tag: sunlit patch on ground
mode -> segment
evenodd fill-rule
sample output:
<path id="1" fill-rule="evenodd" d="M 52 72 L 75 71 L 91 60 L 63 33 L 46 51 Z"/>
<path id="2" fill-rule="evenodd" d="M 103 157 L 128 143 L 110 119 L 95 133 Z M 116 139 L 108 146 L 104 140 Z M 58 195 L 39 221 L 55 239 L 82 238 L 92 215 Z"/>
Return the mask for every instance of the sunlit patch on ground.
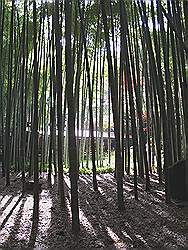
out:
<path id="1" fill-rule="evenodd" d="M 0 210 L 2 210 L 7 203 L 11 198 L 13 196 L 9 195 L 5 195 L 4 198 L 2 195 L 1 197 Z M 1 223 L 1 218 L 0 221 Z"/>
<path id="2" fill-rule="evenodd" d="M 64 177 L 64 180 L 68 188 L 70 189 L 70 181 L 67 175 Z"/>
<path id="3" fill-rule="evenodd" d="M 164 197 L 165 193 L 166 192 L 159 190 L 154 191 L 159 195 L 159 196 Z"/>
<path id="4" fill-rule="evenodd" d="M 93 227 L 87 218 L 82 210 L 80 210 L 80 219 L 81 223 L 85 228 L 88 232 L 94 235 L 96 235 L 95 231 Z"/>
<path id="5" fill-rule="evenodd" d="M 21 205 L 20 198 L 20 196 L 15 196 L 12 200 L 10 204 L 6 207 L 5 208 L 1 215 L 0 222 L 0 237 L 1 241 L 0 242 L 1 244 L 7 241 L 10 235 L 11 231 L 11 229 L 14 225 L 15 219 L 16 221 L 17 214 Z"/>
<path id="6" fill-rule="evenodd" d="M 24 244 L 28 244 L 30 237 L 32 224 L 33 208 L 33 195 L 27 194 L 23 197 L 19 196 L 13 197 L 9 195 L 4 196 L 1 205 L 1 209 L 5 208 L 1 214 L 0 220 L 1 224 L 0 239 L 1 239 L 0 243 L 2 244 L 8 242 L 6 241 L 24 242 Z M 49 228 L 51 220 L 51 211 L 52 203 L 51 198 L 49 194 L 49 190 L 43 190 L 40 195 L 39 212 L 39 217 L 38 232 L 36 240 L 36 245 L 40 245 L 41 248 L 41 242 L 44 242 L 48 235 L 47 232 Z M 11 198 L 11 201 L 8 205 L 8 202 Z M 14 239 L 13 237 L 14 234 Z"/>
<path id="7" fill-rule="evenodd" d="M 39 219 L 38 228 L 38 232 L 36 240 L 36 248 L 39 244 L 40 247 L 45 247 L 44 241 L 45 242 L 48 236 L 48 231 L 50 226 L 51 220 L 51 215 L 52 201 L 51 196 L 49 190 L 42 190 L 41 194 L 40 195 L 39 212 Z"/>
<path id="8" fill-rule="evenodd" d="M 11 248 L 20 247 L 27 247 L 31 246 L 37 248 L 77 248 L 106 247 L 126 248 L 169 247 L 187 247 L 186 237 L 187 233 L 187 210 L 182 210 L 174 206 L 165 204 L 164 187 L 152 181 L 153 189 L 148 194 L 145 190 L 145 182 L 140 179 L 138 192 L 139 196 L 139 201 L 135 201 L 134 196 L 133 178 L 127 177 L 124 181 L 124 191 L 125 209 L 121 214 L 117 208 L 117 195 L 116 191 L 117 187 L 113 174 L 102 174 L 97 177 L 99 190 L 98 194 L 93 191 L 92 176 L 88 175 L 82 175 L 79 179 L 79 190 L 80 220 L 81 232 L 76 240 L 71 233 L 71 213 L 70 180 L 68 175 L 64 175 L 66 209 L 61 207 L 58 200 L 57 183 L 57 178 L 54 183 L 51 188 L 47 181 L 47 175 L 44 175 L 42 180 L 42 192 L 40 193 L 39 212 L 39 219 L 35 233 L 36 237 L 32 238 L 33 230 L 33 222 L 32 218 L 33 214 L 33 194 L 26 193 L 23 196 L 19 195 L 21 188 L 21 182 L 13 182 L 13 188 L 4 189 L 0 195 L 0 210 L 1 214 L 0 235 L 0 247 L 7 247 Z"/>
<path id="9" fill-rule="evenodd" d="M 25 243 L 28 243 L 30 234 L 31 232 L 32 219 L 33 201 L 33 196 L 31 195 L 26 196 L 28 197 L 23 197 L 22 201 L 23 203 L 23 208 L 20 212 L 20 219 L 18 222 L 17 228 L 17 232 L 15 236 L 18 242 L 21 241 L 25 241 Z"/>

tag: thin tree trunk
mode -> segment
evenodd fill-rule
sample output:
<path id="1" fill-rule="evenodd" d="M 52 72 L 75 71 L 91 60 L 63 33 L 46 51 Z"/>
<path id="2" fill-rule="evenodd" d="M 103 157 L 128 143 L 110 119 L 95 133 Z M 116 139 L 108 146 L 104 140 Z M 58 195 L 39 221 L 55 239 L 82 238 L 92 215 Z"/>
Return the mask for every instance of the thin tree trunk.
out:
<path id="1" fill-rule="evenodd" d="M 39 172 L 38 161 L 38 90 L 39 86 L 38 77 L 38 67 L 37 48 L 37 20 L 36 5 L 36 1 L 34 0 L 33 3 L 33 34 L 34 54 L 34 62 L 33 81 L 33 95 L 34 101 L 33 105 L 34 109 L 33 118 L 33 146 L 34 144 L 33 153 L 33 159 L 34 179 L 34 184 L 35 182 L 34 189 L 34 203 L 33 218 L 34 220 L 38 220 L 39 205 L 39 175 L 38 170 Z"/>
<path id="2" fill-rule="evenodd" d="M 10 145 L 10 135 L 11 117 L 11 103 L 12 85 L 12 74 L 13 68 L 12 70 L 13 56 L 13 39 L 14 13 L 14 6 L 15 2 L 16 1 L 12 0 L 11 18 L 10 31 L 9 51 L 8 73 L 8 85 L 7 98 L 6 117 L 5 137 L 5 157 L 6 175 L 6 184 L 7 186 L 10 185 L 10 166 L 11 162 Z"/>
<path id="3" fill-rule="evenodd" d="M 92 161 L 93 180 L 93 187 L 95 191 L 98 191 L 98 188 L 96 176 L 96 171 L 95 152 L 95 148 L 94 133 L 93 114 L 92 101 L 93 103 L 93 96 L 91 87 L 90 74 L 90 70 L 88 57 L 87 50 L 86 38 L 84 32 L 83 16 L 79 0 L 78 0 L 78 4 L 80 16 L 81 24 L 81 28 L 83 39 L 84 46 L 85 52 L 86 67 L 88 82 L 87 82 L 89 94 L 89 119 L 90 119 L 89 123 L 89 127 L 91 138 L 91 143 Z"/>
<path id="4" fill-rule="evenodd" d="M 106 1 L 102 0 L 100 2 L 102 14 L 102 18 L 104 27 L 105 39 L 107 51 L 108 69 L 108 75 L 111 92 L 112 106 L 113 117 L 116 146 L 116 157 L 115 161 L 117 174 L 117 188 L 118 208 L 121 210 L 125 209 L 124 208 L 123 193 L 123 179 L 122 158 L 120 144 L 120 122 L 119 117 L 118 98 L 117 93 L 118 93 L 117 89 L 117 85 L 115 83 L 115 79 L 113 67 L 112 63 L 112 59 L 110 47 L 109 30 L 108 31 L 107 18 L 105 8 L 105 2 Z"/>
<path id="5" fill-rule="evenodd" d="M 62 123 L 62 52 L 60 40 L 61 38 L 61 30 L 59 18 L 59 0 L 55 0 L 55 33 L 56 53 L 56 72 L 57 92 L 57 117 L 58 137 L 58 184 L 60 199 L 63 207 L 65 203 L 64 190 L 64 186 L 63 167 L 63 155 L 62 157 L 63 152 L 62 141 L 62 137 L 64 133 Z"/>
<path id="6" fill-rule="evenodd" d="M 80 230 L 79 218 L 78 197 L 78 182 L 79 166 L 77 158 L 77 152 L 75 132 L 75 110 L 73 92 L 73 61 L 72 57 L 71 38 L 71 34 L 72 12 L 72 4 L 70 0 L 65 0 L 65 39 L 66 43 L 65 52 L 66 77 L 66 88 L 68 108 L 68 147 L 69 155 L 70 171 L 71 193 L 71 201 L 72 223 L 72 229 L 73 233 L 77 234 Z"/>

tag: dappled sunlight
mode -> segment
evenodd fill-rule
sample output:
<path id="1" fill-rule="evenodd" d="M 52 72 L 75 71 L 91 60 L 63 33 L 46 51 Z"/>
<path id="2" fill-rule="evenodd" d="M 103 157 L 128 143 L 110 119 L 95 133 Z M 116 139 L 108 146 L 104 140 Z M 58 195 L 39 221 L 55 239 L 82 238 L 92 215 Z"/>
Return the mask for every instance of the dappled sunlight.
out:
<path id="1" fill-rule="evenodd" d="M 97 174 L 97 179 L 98 181 L 102 181 L 103 179 L 100 174 L 98 176 Z"/>
<path id="2" fill-rule="evenodd" d="M 114 242 L 116 242 L 120 240 L 120 238 L 113 232 L 111 228 L 107 226 L 106 228 L 108 233 L 108 234 Z"/>
<path id="3" fill-rule="evenodd" d="M 152 195 L 151 200 L 147 200 L 143 197 L 142 199 L 140 196 L 139 203 L 136 205 L 138 206 L 147 214 L 149 218 L 154 220 L 157 218 L 163 219 L 168 221 L 172 223 L 175 223 L 177 220 L 176 215 L 171 213 L 168 209 L 168 207 L 165 203 L 161 204 L 161 200 L 156 197 Z M 149 207 L 149 211 L 148 209 Z M 139 204 L 140 203 L 142 204 Z"/>
<path id="4" fill-rule="evenodd" d="M 134 184 L 126 181 L 124 182 L 126 186 L 127 185 L 133 187 L 134 187 Z"/>
<path id="5" fill-rule="evenodd" d="M 80 214 L 80 220 L 81 224 L 86 230 L 87 231 L 94 236 L 96 236 L 96 234 L 95 230 L 87 218 L 82 210 L 81 209 L 79 210 Z"/>
<path id="6" fill-rule="evenodd" d="M 51 184 L 54 185 L 56 181 L 57 177 L 56 177 L 53 175 L 51 175 Z"/>
<path id="7" fill-rule="evenodd" d="M 132 192 L 133 190 L 133 189 L 125 185 L 123 185 L 124 190 L 129 191 L 127 192 Z"/>
<path id="8" fill-rule="evenodd" d="M 0 202 L 3 200 L 4 196 L 2 195 L 0 195 Z"/>
<path id="9" fill-rule="evenodd" d="M 112 240 L 113 245 L 118 248 L 122 248 L 124 249 L 129 246 L 130 246 L 130 243 L 129 238 L 127 242 L 125 241 L 116 234 L 112 229 L 113 228 L 107 227 L 106 228 L 107 232 L 110 237 Z"/>
<path id="10" fill-rule="evenodd" d="M 140 241 L 147 247 L 148 247 L 148 245 L 145 239 L 139 234 L 135 234 L 135 237 Z"/>
<path id="11" fill-rule="evenodd" d="M 104 174 L 103 180 L 105 179 L 112 180 L 110 181 L 115 182 L 114 175 L 115 174 L 110 174 L 106 173 L 108 174 Z"/>
<path id="12" fill-rule="evenodd" d="M 105 195 L 105 194 L 104 190 L 100 187 L 98 187 L 98 190 L 101 195 Z"/>
<path id="13" fill-rule="evenodd" d="M 86 177 L 85 179 L 83 175 L 80 175 L 79 180 L 85 183 L 86 184 L 88 184 L 88 180 L 86 180 Z"/>
<path id="14" fill-rule="evenodd" d="M 157 183 L 159 183 L 158 177 L 153 175 L 150 177 L 150 182 Z"/>
<path id="15" fill-rule="evenodd" d="M 66 198 L 66 204 L 68 215 L 71 219 L 72 218 L 71 207 L 70 199 L 69 194 Z"/>
<path id="16" fill-rule="evenodd" d="M 125 238 L 128 238 L 126 239 L 132 241 L 131 237 L 130 236 L 126 231 L 122 230 L 121 232 Z M 126 224 L 126 226 L 127 226 L 127 225 Z"/>
<path id="17" fill-rule="evenodd" d="M 69 189 L 70 189 L 71 186 L 69 177 L 66 175 L 64 175 L 64 181 Z"/>
<path id="18" fill-rule="evenodd" d="M 84 180 L 87 181 L 88 184 L 92 182 L 92 180 L 91 175 L 87 176 L 89 175 L 82 175 L 82 179 L 86 179 Z"/>
<path id="19" fill-rule="evenodd" d="M 58 191 L 52 191 L 56 186 L 51 189 L 48 184 L 46 176 L 43 176 L 46 182 L 42 181 L 42 191 L 39 196 L 39 220 L 36 228 L 37 232 L 33 241 L 30 240 L 32 233 L 32 227 L 33 223 L 32 219 L 33 211 L 33 194 L 25 194 L 24 196 L 4 195 L 2 198 L 3 203 L 1 205 L 5 211 L 3 217 L 3 226 L 0 232 L 0 237 L 3 239 L 1 244 L 8 246 L 11 242 L 15 242 L 15 246 L 28 246 L 31 241 L 33 247 L 40 248 L 44 248 L 53 246 L 53 241 L 57 240 L 59 248 L 70 245 L 74 247 L 78 246 L 85 247 L 93 245 L 99 247 L 130 248 L 139 246 L 146 247 L 156 246 L 165 242 L 167 246 L 176 245 L 180 247 L 186 245 L 186 236 L 184 232 L 181 233 L 181 228 L 175 229 L 176 223 L 183 223 L 175 212 L 160 199 L 164 199 L 164 191 L 156 185 L 156 189 L 148 193 L 143 190 L 139 192 L 139 200 L 135 202 L 134 195 L 134 191 L 132 185 L 133 178 L 129 177 L 123 181 L 125 209 L 121 214 L 117 209 L 116 204 L 116 180 L 113 175 L 107 174 L 105 175 L 100 175 L 98 179 L 98 192 L 94 192 L 92 186 L 92 176 L 87 175 L 85 176 L 81 175 L 79 181 L 79 205 L 81 233 L 77 241 L 73 243 L 74 237 L 67 238 L 71 233 L 71 223 L 72 215 L 71 211 L 70 182 L 69 175 L 64 175 L 66 209 L 62 210 L 56 196 Z M 139 189 L 145 185 L 139 180 Z M 15 209 L 10 213 L 16 204 Z"/>
<path id="20" fill-rule="evenodd" d="M 12 195 L 7 195 L 3 196 L 5 197 L 1 196 L 2 199 L 0 203 L 0 209 L 4 209 L 5 206 L 12 197 Z"/>
<path id="21" fill-rule="evenodd" d="M 137 185 L 138 189 L 138 190 L 143 191 L 145 190 L 145 188 L 143 184 L 139 184 Z"/>
<path id="22" fill-rule="evenodd" d="M 52 173 L 51 176 L 51 183 L 50 183 L 52 186 L 55 185 L 55 184 L 57 180 L 57 176 L 55 176 L 55 173 Z M 45 179 L 47 182 L 48 180 L 48 174 L 44 172 L 40 174 L 40 179 L 44 179 L 43 180 Z"/>
<path id="23" fill-rule="evenodd" d="M 158 193 L 156 194 L 162 197 L 164 197 L 165 193 L 164 191 L 159 190 L 155 190 L 155 193 Z"/>
<path id="24" fill-rule="evenodd" d="M 20 196 L 17 196 L 13 198 L 12 201 L 6 208 L 3 212 L 0 219 L 0 230 L 1 228 L 0 234 L 1 244 L 7 241 L 10 235 L 12 227 L 14 226 L 14 223 L 16 219 L 18 211 L 19 211 L 21 204 Z"/>
<path id="25" fill-rule="evenodd" d="M 49 190 L 42 190 L 41 195 L 40 193 L 39 211 L 39 219 L 38 228 L 38 232 L 36 240 L 36 244 L 41 246 L 42 248 L 42 242 L 45 242 L 45 240 L 48 236 L 48 231 L 50 227 L 51 219 L 51 215 L 52 201 L 51 196 Z M 44 246 L 45 248 L 45 245 Z"/>
<path id="26" fill-rule="evenodd" d="M 18 196 L 14 197 L 11 202 L 6 208 L 3 212 L 1 218 L 1 226 L 3 222 L 4 224 L 0 233 L 1 243 L 4 243 L 10 239 L 12 233 L 16 232 L 15 237 L 16 242 L 24 242 L 28 243 L 30 237 L 32 224 L 33 208 L 33 195 L 28 195 L 24 197 Z M 52 202 L 51 198 L 49 194 L 49 190 L 43 190 L 40 195 L 39 212 L 39 221 L 38 232 L 36 240 L 36 244 L 40 244 L 40 242 L 43 242 L 45 238 L 47 238 L 50 225 L 51 221 L 51 212 Z M 4 203 L 11 197 L 7 196 Z M 19 201 L 15 208 L 14 205 Z M 13 212 L 10 211 L 14 208 Z M 22 210 L 21 208 L 22 205 Z M 18 218 L 19 215 L 19 220 Z"/>
<path id="27" fill-rule="evenodd" d="M 6 217 L 8 214 L 9 216 L 9 214 L 13 208 L 16 203 L 17 203 L 21 196 L 18 195 L 18 196 L 13 197 L 10 204 L 6 207 L 5 208 L 2 213 L 0 220 L 0 223 L 2 223 Z M 12 214 L 16 213 L 15 212 L 14 210 Z M 10 198 L 9 196 L 8 200 Z"/>
<path id="28" fill-rule="evenodd" d="M 29 241 L 29 237 L 31 230 L 32 223 L 33 205 L 33 199 L 32 195 L 28 195 L 28 196 L 23 198 L 24 204 L 24 206 L 21 213 L 21 217 L 19 223 L 16 236 L 17 241 L 24 241 L 28 242 Z"/>

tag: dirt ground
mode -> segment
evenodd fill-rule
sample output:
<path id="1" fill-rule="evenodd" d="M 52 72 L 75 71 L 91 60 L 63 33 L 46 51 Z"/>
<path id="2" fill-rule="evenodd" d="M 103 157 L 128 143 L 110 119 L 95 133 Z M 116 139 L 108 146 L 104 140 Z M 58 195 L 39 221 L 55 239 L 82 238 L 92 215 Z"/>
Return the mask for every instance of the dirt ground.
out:
<path id="1" fill-rule="evenodd" d="M 25 248 L 29 247 L 34 248 L 68 248 L 72 249 L 89 248 L 107 248 L 111 249 L 128 248 L 184 248 L 188 247 L 188 211 L 187 207 L 182 208 L 165 204 L 163 187 L 157 183 L 155 176 L 151 178 L 152 188 L 151 192 L 145 192 L 145 188 L 144 181 L 139 180 L 139 201 L 135 201 L 133 190 L 133 179 L 129 177 L 124 178 L 124 195 L 125 207 L 124 211 L 120 213 L 117 208 L 116 201 L 116 183 L 113 174 L 101 174 L 97 176 L 99 188 L 99 193 L 95 193 L 92 188 L 92 177 L 89 175 L 80 175 L 79 184 L 80 217 L 81 231 L 77 238 L 71 232 L 70 192 L 70 184 L 68 175 L 65 175 L 66 207 L 61 208 L 58 198 L 56 180 L 53 180 L 53 184 L 50 188 L 47 182 L 47 176 L 43 173 L 42 182 L 42 190 L 40 194 L 39 213 L 39 220 L 37 224 L 32 222 L 33 200 L 33 195 L 28 193 L 21 197 L 21 185 L 20 178 L 11 175 L 11 187 L 4 188 L 4 178 L 0 178 L 0 247 L 16 248 L 20 247 Z"/>

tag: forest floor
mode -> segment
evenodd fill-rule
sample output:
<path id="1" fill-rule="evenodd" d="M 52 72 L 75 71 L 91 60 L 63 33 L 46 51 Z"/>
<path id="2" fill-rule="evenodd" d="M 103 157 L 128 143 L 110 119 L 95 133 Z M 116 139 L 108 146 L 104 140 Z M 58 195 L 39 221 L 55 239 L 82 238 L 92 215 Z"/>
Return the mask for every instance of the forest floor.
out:
<path id="1" fill-rule="evenodd" d="M 46 174 L 43 174 L 42 185 L 42 190 L 40 194 L 39 213 L 39 220 L 37 224 L 32 222 L 33 200 L 33 195 L 28 193 L 21 195 L 21 183 L 20 179 L 14 175 L 11 176 L 11 186 L 4 188 L 4 178 L 0 178 L 0 248 L 8 247 L 9 248 L 67 248 L 71 249 L 90 248 L 106 248 L 110 249 L 129 248 L 184 248 L 188 247 L 188 213 L 187 208 L 179 208 L 172 204 L 170 205 L 165 204 L 164 187 L 158 184 L 154 175 L 151 180 L 152 186 L 152 192 L 145 192 L 144 180 L 139 180 L 139 201 L 134 200 L 133 181 L 133 177 L 125 177 L 124 182 L 124 193 L 125 207 L 124 211 L 120 213 L 117 208 L 116 201 L 116 183 L 113 174 L 101 174 L 97 176 L 99 188 L 99 193 L 95 193 L 92 188 L 92 176 L 88 175 L 80 175 L 79 183 L 80 216 L 81 230 L 80 234 L 76 237 L 71 233 L 70 190 L 70 184 L 68 175 L 65 175 L 66 209 L 61 208 L 58 199 L 56 180 L 51 187 L 49 187 Z"/>

